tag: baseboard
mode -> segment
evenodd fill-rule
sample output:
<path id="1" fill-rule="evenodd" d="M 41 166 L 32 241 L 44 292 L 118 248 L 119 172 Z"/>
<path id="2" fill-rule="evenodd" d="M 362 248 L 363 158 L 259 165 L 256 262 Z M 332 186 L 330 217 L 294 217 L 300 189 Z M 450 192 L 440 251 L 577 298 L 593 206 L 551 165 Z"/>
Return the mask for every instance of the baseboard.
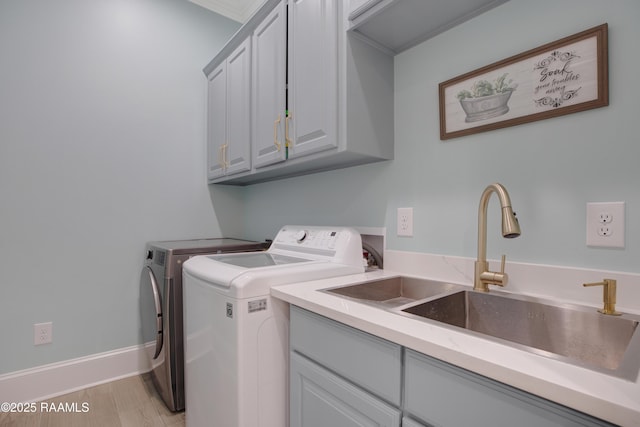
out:
<path id="1" fill-rule="evenodd" d="M 37 367 L 0 375 L 0 402 L 36 402 L 115 380 L 147 372 L 151 369 L 145 354 L 145 347 L 141 345 L 129 347 Z"/>

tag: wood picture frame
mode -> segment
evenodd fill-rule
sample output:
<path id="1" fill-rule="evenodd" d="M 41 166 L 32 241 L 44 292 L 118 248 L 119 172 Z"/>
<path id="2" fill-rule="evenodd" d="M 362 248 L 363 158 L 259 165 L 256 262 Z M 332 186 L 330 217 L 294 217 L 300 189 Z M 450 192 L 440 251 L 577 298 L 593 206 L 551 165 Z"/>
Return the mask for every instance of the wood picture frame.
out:
<path id="1" fill-rule="evenodd" d="M 608 27 L 606 23 L 508 58 L 446 81 L 439 84 L 440 139 L 443 140 L 516 125 L 609 105 L 608 84 Z"/>

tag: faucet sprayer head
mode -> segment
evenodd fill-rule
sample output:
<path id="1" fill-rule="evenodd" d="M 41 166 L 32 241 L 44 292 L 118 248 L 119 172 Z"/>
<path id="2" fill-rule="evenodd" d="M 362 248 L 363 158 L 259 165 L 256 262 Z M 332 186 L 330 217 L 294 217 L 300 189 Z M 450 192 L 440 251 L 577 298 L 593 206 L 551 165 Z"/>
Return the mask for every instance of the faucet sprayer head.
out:
<path id="1" fill-rule="evenodd" d="M 502 209 L 502 233 L 503 237 L 508 238 L 514 238 L 520 236 L 521 232 L 519 224 L 516 215 L 513 211 L 511 206 L 504 206 Z"/>

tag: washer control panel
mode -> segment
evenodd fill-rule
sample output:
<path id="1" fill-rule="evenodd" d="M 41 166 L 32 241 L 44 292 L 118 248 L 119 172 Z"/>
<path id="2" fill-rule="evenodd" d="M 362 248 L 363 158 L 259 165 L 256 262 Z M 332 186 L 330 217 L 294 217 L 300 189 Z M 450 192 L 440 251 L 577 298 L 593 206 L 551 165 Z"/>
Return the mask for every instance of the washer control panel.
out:
<path id="1" fill-rule="evenodd" d="M 361 264 L 362 251 L 360 234 L 352 228 L 344 227 L 295 226 L 285 226 L 278 233 L 274 240 L 270 251 L 286 251 L 288 255 L 292 255 L 292 252 L 309 255 L 316 255 L 318 259 L 325 259 L 337 262 L 342 262 L 356 258 Z"/>
<path id="2" fill-rule="evenodd" d="M 288 245 L 295 247 L 301 247 L 334 250 L 339 243 L 342 232 L 340 228 L 326 229 L 320 229 L 309 227 L 304 228 L 282 228 L 273 243 Z"/>

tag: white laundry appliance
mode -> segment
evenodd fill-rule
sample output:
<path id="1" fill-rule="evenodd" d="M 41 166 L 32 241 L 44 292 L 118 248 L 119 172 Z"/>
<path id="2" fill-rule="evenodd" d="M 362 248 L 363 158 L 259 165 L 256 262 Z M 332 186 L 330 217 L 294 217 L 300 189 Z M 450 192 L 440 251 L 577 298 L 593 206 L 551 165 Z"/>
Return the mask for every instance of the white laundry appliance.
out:
<path id="1" fill-rule="evenodd" d="M 363 272 L 362 245 L 360 235 L 353 229 L 341 227 L 284 226 L 278 233 L 268 251 L 192 257 L 183 267 L 184 285 L 185 361 L 186 423 L 188 427 L 214 426 L 219 427 L 286 427 L 288 423 L 288 305 L 270 296 L 272 286 L 359 273 Z"/>

